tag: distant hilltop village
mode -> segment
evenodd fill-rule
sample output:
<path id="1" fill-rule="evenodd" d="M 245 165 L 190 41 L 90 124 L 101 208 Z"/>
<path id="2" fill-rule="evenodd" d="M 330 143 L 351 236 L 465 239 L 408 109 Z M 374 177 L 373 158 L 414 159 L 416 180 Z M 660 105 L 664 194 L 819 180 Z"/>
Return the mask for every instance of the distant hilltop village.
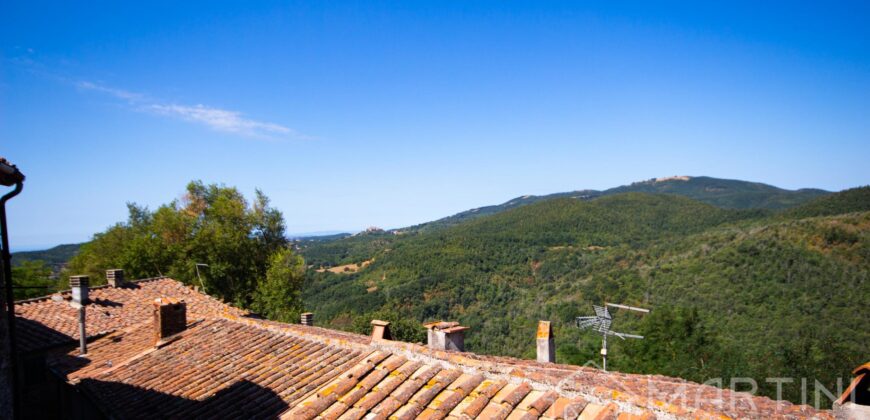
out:
<path id="1" fill-rule="evenodd" d="M 652 184 L 670 181 L 688 181 L 693 178 L 689 176 L 680 176 L 676 175 L 674 176 L 664 177 L 652 178 L 648 180 L 637 182 L 633 184 Z"/>
<path id="2" fill-rule="evenodd" d="M 688 176 L 672 176 L 670 177 L 663 177 L 657 178 L 656 177 L 655 182 L 662 182 L 674 180 L 683 181 L 688 181 L 692 178 Z"/>
<path id="3" fill-rule="evenodd" d="M 363 234 L 368 234 L 381 233 L 385 232 L 385 230 L 381 228 L 374 226 L 370 226 L 363 231 L 355 234 L 352 236 L 355 236 Z"/>

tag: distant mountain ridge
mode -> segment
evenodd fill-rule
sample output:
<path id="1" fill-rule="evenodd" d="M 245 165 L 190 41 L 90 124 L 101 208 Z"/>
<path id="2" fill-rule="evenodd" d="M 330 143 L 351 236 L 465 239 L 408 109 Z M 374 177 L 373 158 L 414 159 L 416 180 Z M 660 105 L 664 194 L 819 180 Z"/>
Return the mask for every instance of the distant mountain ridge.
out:
<path id="1" fill-rule="evenodd" d="M 33 261 L 38 260 L 43 261 L 52 267 L 56 269 L 62 266 L 77 254 L 82 244 L 63 244 L 45 250 L 12 252 L 12 265 L 16 266 L 25 261 Z"/>
<path id="2" fill-rule="evenodd" d="M 594 190 L 590 189 L 541 195 L 526 195 L 515 198 L 501 204 L 481 207 L 468 210 L 443 218 L 404 228 L 393 229 L 389 232 L 412 232 L 450 226 L 469 220 L 542 201 L 561 198 L 571 198 L 585 200 L 627 192 L 638 192 L 672 194 L 684 196 L 722 208 L 741 209 L 762 209 L 777 210 L 795 207 L 821 196 L 830 195 L 829 191 L 811 188 L 788 190 L 762 183 L 700 176 L 673 176 L 669 177 L 654 178 L 604 190 Z M 13 264 L 27 260 L 43 260 L 53 267 L 58 268 L 75 255 L 82 244 L 67 244 L 40 251 L 13 252 Z M 317 242 L 330 242 L 344 239 L 352 233 L 329 232 L 323 235 L 295 235 L 292 239 L 306 243 Z"/>
<path id="3" fill-rule="evenodd" d="M 449 226 L 468 220 L 547 200 L 561 198 L 589 199 L 627 192 L 639 192 L 680 195 L 722 208 L 739 209 L 759 209 L 778 210 L 797 206 L 819 197 L 832 193 L 823 189 L 807 188 L 795 190 L 788 190 L 762 183 L 702 176 L 672 176 L 661 178 L 654 178 L 604 190 L 581 190 L 537 196 L 533 195 L 526 195 L 512 199 L 504 203 L 471 209 L 444 218 L 399 230 L 425 230 L 438 227 Z"/>

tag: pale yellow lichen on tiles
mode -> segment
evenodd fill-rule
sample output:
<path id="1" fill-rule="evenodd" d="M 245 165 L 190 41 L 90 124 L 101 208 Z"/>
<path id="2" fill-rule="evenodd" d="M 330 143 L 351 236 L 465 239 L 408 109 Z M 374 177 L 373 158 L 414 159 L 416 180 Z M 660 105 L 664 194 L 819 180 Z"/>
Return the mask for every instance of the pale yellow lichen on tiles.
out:
<path id="1" fill-rule="evenodd" d="M 335 390 L 338 384 L 337 382 L 334 382 L 329 385 L 323 388 L 318 394 L 321 396 L 327 396 L 333 393 Z"/>
<path id="2" fill-rule="evenodd" d="M 487 388 L 492 385 L 495 381 L 489 379 L 485 379 L 478 385 L 477 389 Z"/>
<path id="3" fill-rule="evenodd" d="M 686 410 L 678 406 L 671 404 L 667 404 L 667 411 L 672 414 L 677 415 L 681 415 L 686 413 Z"/>
<path id="4" fill-rule="evenodd" d="M 443 391 L 437 395 L 432 401 L 429 405 L 429 406 L 437 409 L 439 407 L 443 404 L 445 399 L 451 394 L 447 393 L 449 392 Z"/>

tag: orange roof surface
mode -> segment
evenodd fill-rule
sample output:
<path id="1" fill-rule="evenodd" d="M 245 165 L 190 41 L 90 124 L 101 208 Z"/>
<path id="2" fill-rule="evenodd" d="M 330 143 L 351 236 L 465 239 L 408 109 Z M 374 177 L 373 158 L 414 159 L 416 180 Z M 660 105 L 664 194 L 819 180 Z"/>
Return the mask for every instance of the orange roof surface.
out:
<path id="1" fill-rule="evenodd" d="M 129 326 L 152 321 L 152 303 L 155 298 L 170 297 L 185 300 L 190 317 L 214 317 L 226 312 L 241 315 L 246 312 L 222 302 L 170 278 L 155 278 L 128 282 L 121 287 L 101 286 L 91 287 L 89 294 L 90 303 L 86 304 L 86 333 L 88 337 L 94 337 Z M 15 306 L 16 323 L 19 351 L 25 352 L 48 348 L 61 344 L 77 341 L 79 337 L 78 328 L 78 310 L 70 304 L 71 292 L 67 291 L 50 296 L 17 302 Z"/>
<path id="2" fill-rule="evenodd" d="M 325 329 L 227 315 L 217 318 L 190 321 L 188 329 L 163 346 L 155 347 L 151 324 L 134 325 L 93 341 L 86 356 L 78 356 L 76 351 L 56 354 L 48 359 L 52 369 L 82 390 L 109 416 L 120 418 L 187 417 L 315 419 L 411 419 L 480 419 L 675 418 L 833 418 L 828 412 L 666 377 L 612 373 L 584 367 L 538 363 L 534 361 L 433 350 L 417 344 L 378 340 L 372 341 L 369 337 Z"/>
<path id="3" fill-rule="evenodd" d="M 86 356 L 66 347 L 53 350 L 47 359 L 50 369 L 75 386 L 110 418 L 189 418 L 379 419 L 394 418 L 461 419 L 692 418 L 832 418 L 828 412 L 662 376 L 625 374 L 577 366 L 540 363 L 528 360 L 435 350 L 421 345 L 385 340 L 327 329 L 261 320 L 166 277 L 130 282 L 121 287 L 92 287 L 85 315 L 90 344 Z M 75 342 L 77 338 L 77 311 L 69 302 L 69 291 L 49 297 L 19 302 L 16 306 L 18 336 L 24 352 Z M 152 311 L 155 298 L 183 299 L 187 307 L 188 329 L 156 345 Z M 456 327 L 448 322 L 429 327 Z"/>

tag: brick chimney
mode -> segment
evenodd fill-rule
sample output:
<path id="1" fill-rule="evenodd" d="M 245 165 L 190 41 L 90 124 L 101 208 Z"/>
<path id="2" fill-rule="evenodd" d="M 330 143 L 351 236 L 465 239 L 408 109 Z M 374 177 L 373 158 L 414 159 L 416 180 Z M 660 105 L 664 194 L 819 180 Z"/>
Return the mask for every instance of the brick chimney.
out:
<path id="1" fill-rule="evenodd" d="M 186 314 L 186 305 L 184 301 L 176 299 L 163 297 L 154 300 L 154 323 L 155 343 L 158 345 L 165 343 L 168 338 L 185 330 L 187 325 Z"/>
<path id="2" fill-rule="evenodd" d="M 89 303 L 89 277 L 85 275 L 79 275 L 75 276 L 70 276 L 69 283 L 72 290 L 72 303 L 74 304 L 83 305 Z"/>
<path id="3" fill-rule="evenodd" d="M 301 318 L 300 320 L 302 325 L 307 326 L 313 326 L 314 324 L 314 314 L 310 312 L 306 312 L 301 314 Z"/>
<path id="4" fill-rule="evenodd" d="M 106 279 L 108 284 L 112 287 L 119 287 L 123 286 L 125 282 L 124 273 L 123 269 L 110 269 L 106 271 Z"/>
<path id="5" fill-rule="evenodd" d="M 470 328 L 462 326 L 457 322 L 453 322 L 436 321 L 424 325 L 427 329 L 428 348 L 439 350 L 464 351 L 464 332 Z"/>
<path id="6" fill-rule="evenodd" d="M 554 337 L 550 321 L 539 321 L 536 337 L 537 353 L 537 361 L 541 363 L 555 363 L 555 346 Z"/>
<path id="7" fill-rule="evenodd" d="M 392 336 L 389 327 L 391 322 L 379 320 L 371 320 L 372 330 L 372 334 L 371 336 L 373 340 L 392 340 Z"/>

